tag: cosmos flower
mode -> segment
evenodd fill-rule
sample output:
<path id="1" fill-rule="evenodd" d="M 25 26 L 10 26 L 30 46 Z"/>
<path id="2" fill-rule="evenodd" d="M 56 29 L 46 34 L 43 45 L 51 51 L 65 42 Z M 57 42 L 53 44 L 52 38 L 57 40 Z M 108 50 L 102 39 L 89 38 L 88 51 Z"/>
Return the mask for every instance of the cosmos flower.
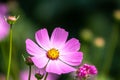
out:
<path id="1" fill-rule="evenodd" d="M 20 80 L 28 80 L 29 70 L 23 70 L 25 71 L 21 71 L 20 76 Z M 49 72 L 46 80 L 57 80 L 58 79 L 58 75 L 50 73 Z M 35 78 L 35 74 L 36 74 L 34 70 L 36 69 L 32 70 L 31 76 L 31 80 L 37 80 L 36 76 Z M 44 73 L 45 73 L 45 71 L 43 72 L 43 69 L 42 72 L 40 72 L 41 70 L 39 71 L 40 73 L 40 74 Z M 40 80 L 44 80 L 44 76 L 43 78 Z M 46 74 L 44 74 L 44 75 L 45 75 Z"/>
<path id="2" fill-rule="evenodd" d="M 5 80 L 5 75 L 1 74 L 0 75 L 0 80 Z"/>
<path id="3" fill-rule="evenodd" d="M 4 16 L 1 16 L 0 14 L 0 42 L 2 40 L 8 35 L 9 31 L 9 24 L 5 21 Z"/>
<path id="4" fill-rule="evenodd" d="M 20 80 L 28 80 L 29 71 L 27 70 L 23 70 L 25 71 L 21 71 L 20 76 Z M 33 72 L 31 75 L 31 80 L 37 80 L 34 76 Z"/>
<path id="5" fill-rule="evenodd" d="M 5 15 L 8 11 L 8 10 L 7 6 L 3 3 L 0 3 L 0 13 L 1 15 Z"/>
<path id="6" fill-rule="evenodd" d="M 1 4 L 0 2 L 0 42 L 2 40 L 8 35 L 9 31 L 9 24 L 5 21 L 4 16 L 6 16 L 7 10 L 7 6 L 5 4 Z"/>
<path id="7" fill-rule="evenodd" d="M 79 79 L 82 80 L 82 78 L 87 78 L 97 74 L 98 73 L 96 67 L 94 65 L 84 64 L 84 65 L 80 67 L 77 71 L 77 77 L 81 78 Z"/>
<path id="8" fill-rule="evenodd" d="M 82 60 L 83 56 L 82 52 L 79 52 L 80 46 L 79 40 L 78 40 L 75 38 L 71 38 L 71 39 L 67 41 L 68 33 L 68 32 L 61 28 L 55 28 L 52 33 L 51 37 L 50 39 L 48 33 L 47 29 L 43 28 L 45 29 L 42 29 L 38 30 L 35 34 L 35 38 L 38 44 L 38 45 L 31 40 L 29 39 L 26 40 L 26 49 L 28 53 L 33 57 L 31 58 L 35 66 L 39 68 L 44 68 L 46 71 L 47 72 L 58 74 L 62 74 L 71 72 L 77 70 L 72 66 L 76 66 L 80 65 L 80 64 Z"/>

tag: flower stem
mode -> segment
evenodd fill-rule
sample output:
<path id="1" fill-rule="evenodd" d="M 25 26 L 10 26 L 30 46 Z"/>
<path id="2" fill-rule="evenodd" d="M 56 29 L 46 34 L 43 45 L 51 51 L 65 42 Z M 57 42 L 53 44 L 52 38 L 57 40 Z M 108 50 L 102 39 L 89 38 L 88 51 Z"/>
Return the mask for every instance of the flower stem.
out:
<path id="1" fill-rule="evenodd" d="M 46 80 L 48 75 L 48 73 L 47 71 L 44 79 L 45 80 Z"/>
<path id="2" fill-rule="evenodd" d="M 28 80 L 30 80 L 31 76 L 31 65 L 29 65 L 29 73 Z"/>
<path id="3" fill-rule="evenodd" d="M 9 52 L 9 59 L 8 63 L 7 76 L 7 80 L 9 80 L 10 72 L 11 63 L 12 51 L 12 25 L 10 25 L 10 43 L 9 47 L 10 45 Z"/>
<path id="4" fill-rule="evenodd" d="M 107 58 L 104 63 L 104 65 L 102 71 L 104 74 L 108 75 L 108 74 L 110 70 L 113 58 L 116 47 L 118 43 L 119 33 L 119 27 L 120 26 L 116 25 L 113 27 L 113 31 L 112 31 L 109 41 L 110 39 L 109 43 L 108 50 L 106 53 L 108 57 Z"/>
<path id="5" fill-rule="evenodd" d="M 87 80 L 87 78 L 83 78 L 83 80 Z"/>

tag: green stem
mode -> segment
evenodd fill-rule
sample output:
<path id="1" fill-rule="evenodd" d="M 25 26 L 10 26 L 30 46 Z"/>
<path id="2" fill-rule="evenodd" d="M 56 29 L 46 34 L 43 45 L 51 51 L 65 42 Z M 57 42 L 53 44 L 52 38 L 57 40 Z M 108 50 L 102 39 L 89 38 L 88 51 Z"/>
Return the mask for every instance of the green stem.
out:
<path id="1" fill-rule="evenodd" d="M 48 75 L 48 73 L 47 71 L 44 79 L 45 80 L 46 80 Z"/>
<path id="2" fill-rule="evenodd" d="M 102 68 L 103 72 L 104 73 L 107 75 L 108 75 L 110 69 L 111 63 L 113 59 L 115 49 L 117 45 L 119 33 L 118 29 L 119 30 L 118 26 L 114 26 L 113 29 L 111 36 L 109 40 L 110 40 L 108 48 L 108 51 L 106 52 L 107 56 L 107 58 L 104 63 L 103 70 Z"/>
<path id="3" fill-rule="evenodd" d="M 83 78 L 83 80 L 87 80 L 87 78 Z"/>
<path id="4" fill-rule="evenodd" d="M 10 72 L 11 63 L 12 51 L 12 25 L 10 25 L 10 42 L 9 55 L 8 67 L 7 72 L 7 80 L 9 80 Z"/>
<path id="5" fill-rule="evenodd" d="M 31 76 L 31 65 L 29 65 L 29 73 L 28 80 L 30 80 Z"/>
<path id="6" fill-rule="evenodd" d="M 0 43 L 1 48 L 1 52 L 3 60 L 5 65 L 4 64 L 5 71 L 7 67 L 7 62 L 8 64 L 7 60 L 8 56 L 5 54 L 7 53 L 5 49 L 6 45 L 5 42 L 1 42 L 3 43 Z"/>

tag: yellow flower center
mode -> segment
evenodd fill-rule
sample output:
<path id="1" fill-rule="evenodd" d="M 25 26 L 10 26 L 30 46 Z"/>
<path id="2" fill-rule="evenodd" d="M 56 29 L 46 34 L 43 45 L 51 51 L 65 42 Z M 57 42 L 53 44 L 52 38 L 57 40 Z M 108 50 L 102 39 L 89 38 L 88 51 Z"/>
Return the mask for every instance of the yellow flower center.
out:
<path id="1" fill-rule="evenodd" d="M 47 52 L 47 57 L 50 59 L 55 60 L 59 57 L 59 53 L 58 50 L 57 50 L 53 48 L 51 49 Z"/>

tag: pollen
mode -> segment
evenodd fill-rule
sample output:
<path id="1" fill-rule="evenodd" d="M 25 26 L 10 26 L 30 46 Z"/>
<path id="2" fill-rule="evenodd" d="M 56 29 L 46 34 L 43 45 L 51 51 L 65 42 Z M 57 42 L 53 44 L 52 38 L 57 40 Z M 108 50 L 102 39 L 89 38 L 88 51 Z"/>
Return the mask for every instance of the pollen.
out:
<path id="1" fill-rule="evenodd" d="M 51 49 L 47 52 L 47 57 L 52 60 L 54 60 L 58 59 L 59 55 L 59 51 L 53 48 Z"/>

